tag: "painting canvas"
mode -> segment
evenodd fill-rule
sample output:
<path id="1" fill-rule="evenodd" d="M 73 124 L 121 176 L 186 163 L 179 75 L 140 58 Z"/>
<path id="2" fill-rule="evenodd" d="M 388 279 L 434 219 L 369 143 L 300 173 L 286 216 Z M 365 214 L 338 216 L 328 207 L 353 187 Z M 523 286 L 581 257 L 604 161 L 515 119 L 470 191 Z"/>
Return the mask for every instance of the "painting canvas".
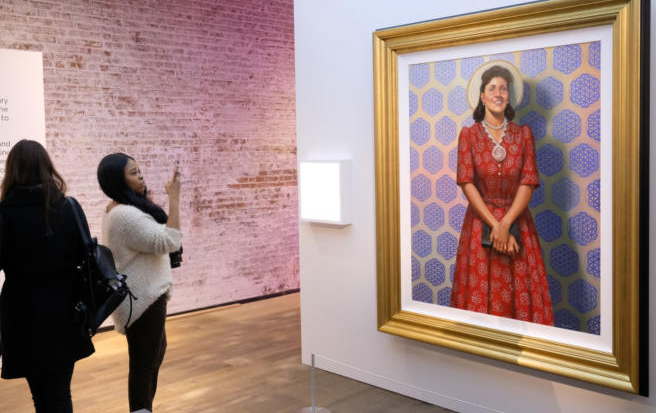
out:
<path id="1" fill-rule="evenodd" d="M 534 191 L 529 206 L 537 229 L 546 271 L 554 326 L 594 334 L 600 333 L 600 200 L 601 48 L 599 40 L 585 43 L 570 44 L 410 65 L 408 72 L 408 89 L 412 248 L 412 300 L 450 306 L 460 234 L 468 202 L 456 181 L 459 130 L 473 124 L 472 110 L 467 101 L 467 87 L 471 77 L 480 66 L 492 61 L 502 60 L 514 64 L 523 78 L 523 98 L 515 110 L 514 123 L 530 126 L 534 136 L 540 184 Z"/>

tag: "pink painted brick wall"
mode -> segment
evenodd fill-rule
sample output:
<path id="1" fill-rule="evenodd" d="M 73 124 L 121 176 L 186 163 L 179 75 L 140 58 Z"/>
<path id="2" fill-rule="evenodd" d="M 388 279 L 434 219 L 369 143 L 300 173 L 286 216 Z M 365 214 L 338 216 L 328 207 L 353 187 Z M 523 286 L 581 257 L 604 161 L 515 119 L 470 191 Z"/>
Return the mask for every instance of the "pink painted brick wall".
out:
<path id="1" fill-rule="evenodd" d="M 170 177 L 174 160 L 179 159 L 183 176 L 182 220 L 185 250 L 183 267 L 174 271 L 175 286 L 169 312 L 178 312 L 298 288 L 298 258 L 293 13 L 293 0 L 165 0 L 96 0 L 44 1 L 6 0 L 0 4 L 0 48 L 37 50 L 43 52 L 46 114 L 47 147 L 69 186 L 69 194 L 75 196 L 85 208 L 93 234 L 99 234 L 102 212 L 107 202 L 96 181 L 96 165 L 105 154 L 121 150 L 138 159 L 156 201 L 165 204 L 164 182 Z"/>

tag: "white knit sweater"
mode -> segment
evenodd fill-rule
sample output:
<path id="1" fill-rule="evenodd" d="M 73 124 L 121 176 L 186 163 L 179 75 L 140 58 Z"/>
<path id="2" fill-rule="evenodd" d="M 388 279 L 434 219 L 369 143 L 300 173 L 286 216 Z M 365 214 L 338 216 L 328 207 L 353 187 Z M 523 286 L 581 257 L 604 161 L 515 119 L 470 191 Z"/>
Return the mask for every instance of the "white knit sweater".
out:
<path id="1" fill-rule="evenodd" d="M 182 233 L 178 230 L 156 222 L 153 217 L 133 206 L 119 204 L 104 214 L 102 226 L 102 243 L 111 249 L 116 263 L 118 272 L 127 275 L 127 283 L 131 291 L 138 299 L 132 301 L 132 314 L 129 321 L 129 325 L 133 324 L 155 300 L 163 294 L 169 294 L 172 286 L 172 275 L 168 253 L 178 250 L 181 244 Z M 127 297 L 112 315 L 116 330 L 120 333 L 125 334 L 125 327 L 130 310 L 130 301 Z"/>

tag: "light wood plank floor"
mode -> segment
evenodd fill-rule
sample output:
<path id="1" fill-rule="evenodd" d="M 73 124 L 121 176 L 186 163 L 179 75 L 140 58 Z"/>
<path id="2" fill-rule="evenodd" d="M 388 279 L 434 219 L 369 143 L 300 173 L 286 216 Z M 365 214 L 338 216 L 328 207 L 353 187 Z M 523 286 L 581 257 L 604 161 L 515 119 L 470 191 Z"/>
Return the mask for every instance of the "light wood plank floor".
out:
<path id="1" fill-rule="evenodd" d="M 171 317 L 167 322 L 168 348 L 160 376 L 154 411 L 160 413 L 258 413 L 267 412 L 294 413 L 310 404 L 310 368 L 300 364 L 300 330 L 299 293 L 206 311 Z M 96 354 L 76 364 L 72 387 L 75 413 L 128 413 L 127 394 L 127 348 L 124 337 L 113 331 L 98 333 L 94 340 Z M 437 413 L 450 411 L 323 371 L 317 371 L 316 378 L 318 404 L 331 409 L 333 413 Z M 0 380 L 0 413 L 24 413 L 33 411 L 30 393 L 25 380 Z"/>

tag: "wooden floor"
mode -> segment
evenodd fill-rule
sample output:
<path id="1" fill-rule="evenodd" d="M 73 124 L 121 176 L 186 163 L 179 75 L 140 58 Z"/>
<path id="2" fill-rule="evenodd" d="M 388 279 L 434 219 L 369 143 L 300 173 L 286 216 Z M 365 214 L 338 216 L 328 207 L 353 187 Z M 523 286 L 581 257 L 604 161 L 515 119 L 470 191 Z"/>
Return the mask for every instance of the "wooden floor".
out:
<path id="1" fill-rule="evenodd" d="M 300 364 L 300 330 L 299 293 L 285 296 L 170 318 L 167 322 L 168 350 L 160 373 L 154 413 L 262 413 L 267 412 L 294 413 L 310 404 L 310 368 Z M 76 413 L 128 413 L 127 394 L 127 349 L 124 337 L 113 331 L 97 334 L 94 340 L 96 354 L 76 364 L 72 387 L 74 409 Z M 449 412 L 433 406 L 324 371 L 317 371 L 316 379 L 318 404 L 331 409 L 333 413 L 400 413 Z M 25 380 L 0 380 L 0 413 L 24 413 L 33 411 L 30 393 Z"/>

